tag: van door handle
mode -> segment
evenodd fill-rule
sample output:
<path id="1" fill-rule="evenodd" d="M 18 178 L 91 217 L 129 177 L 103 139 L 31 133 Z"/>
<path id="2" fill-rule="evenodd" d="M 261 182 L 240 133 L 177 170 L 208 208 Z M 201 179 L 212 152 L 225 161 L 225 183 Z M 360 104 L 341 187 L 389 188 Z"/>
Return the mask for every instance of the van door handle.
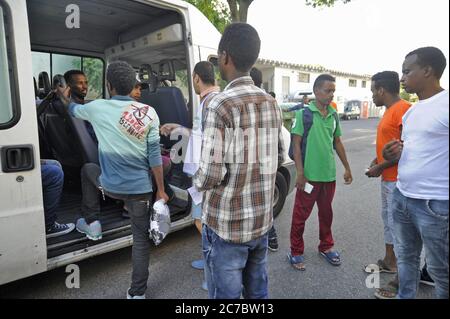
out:
<path id="1" fill-rule="evenodd" d="M 2 171 L 5 173 L 28 171 L 34 169 L 35 164 L 34 161 L 34 150 L 33 145 L 17 145 L 15 146 L 8 146 L 2 147 L 0 152 L 1 156 Z"/>

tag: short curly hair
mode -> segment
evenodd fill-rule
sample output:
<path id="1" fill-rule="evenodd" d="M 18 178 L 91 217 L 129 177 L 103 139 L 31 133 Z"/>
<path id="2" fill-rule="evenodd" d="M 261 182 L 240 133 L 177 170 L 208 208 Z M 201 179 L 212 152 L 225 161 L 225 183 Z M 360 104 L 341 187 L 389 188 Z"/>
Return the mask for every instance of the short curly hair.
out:
<path id="1" fill-rule="evenodd" d="M 107 81 L 110 83 L 112 89 L 116 90 L 117 94 L 125 96 L 130 94 L 134 87 L 136 83 L 136 73 L 131 65 L 124 61 L 116 61 L 109 64 L 107 69 L 106 76 Z"/>
<path id="2" fill-rule="evenodd" d="M 232 23 L 225 29 L 219 44 L 219 51 L 224 52 L 225 51 L 231 58 L 236 69 L 241 72 L 247 72 L 252 68 L 258 57 L 260 52 L 261 42 L 257 31 L 250 25 L 246 23 Z"/>

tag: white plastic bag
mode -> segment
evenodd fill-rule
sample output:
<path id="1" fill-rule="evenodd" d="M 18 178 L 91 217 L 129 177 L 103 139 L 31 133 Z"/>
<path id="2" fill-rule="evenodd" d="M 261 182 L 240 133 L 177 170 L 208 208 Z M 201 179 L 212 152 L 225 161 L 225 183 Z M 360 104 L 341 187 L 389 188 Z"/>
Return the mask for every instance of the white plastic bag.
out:
<path id="1" fill-rule="evenodd" d="M 160 244 L 164 239 L 170 231 L 171 220 L 170 219 L 170 212 L 169 208 L 164 201 L 165 200 L 160 199 L 154 203 L 153 207 L 153 211 L 151 215 L 150 222 L 150 230 L 149 228 L 150 237 L 153 241 L 156 246 Z"/>

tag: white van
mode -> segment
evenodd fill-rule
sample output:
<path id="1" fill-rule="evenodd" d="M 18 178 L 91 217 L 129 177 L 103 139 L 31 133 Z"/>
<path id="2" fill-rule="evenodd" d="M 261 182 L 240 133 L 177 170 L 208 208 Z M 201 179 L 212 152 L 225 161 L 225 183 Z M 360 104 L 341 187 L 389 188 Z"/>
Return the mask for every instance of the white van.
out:
<path id="1" fill-rule="evenodd" d="M 171 122 L 190 125 L 199 103 L 191 82 L 191 71 L 197 62 L 216 56 L 220 34 L 196 8 L 182 1 L 172 0 L 0 0 L 0 285 L 9 282 L 131 245 L 132 239 L 129 220 L 122 217 L 122 204 L 111 199 L 103 200 L 101 218 L 104 231 L 102 240 L 93 243 L 77 232 L 46 240 L 40 168 L 40 158 L 55 158 L 64 166 L 65 182 L 58 218 L 59 222 L 74 222 L 79 216 L 81 196 L 79 171 L 82 163 L 99 161 L 96 148 L 86 131 L 85 123 L 64 117 L 50 107 L 37 113 L 36 100 L 44 98 L 50 91 L 52 78 L 71 69 L 82 69 L 90 82 L 88 99 L 106 97 L 105 70 L 108 62 L 118 59 L 127 61 L 137 69 L 150 71 L 149 88 L 142 93 L 142 102 L 153 105 L 162 123 Z M 193 183 L 182 171 L 181 164 L 175 164 L 167 177 L 175 196 L 170 205 L 173 231 L 192 225 L 189 208 L 191 200 L 186 190 Z M 287 194 L 293 190 L 295 182 L 295 168 L 292 161 L 288 161 L 279 170 L 276 183 L 274 214 L 278 215 L 284 204 Z M 284 131 L 287 151 L 290 138 L 288 132 Z M 162 139 L 161 143 L 170 148 L 172 141 Z"/>

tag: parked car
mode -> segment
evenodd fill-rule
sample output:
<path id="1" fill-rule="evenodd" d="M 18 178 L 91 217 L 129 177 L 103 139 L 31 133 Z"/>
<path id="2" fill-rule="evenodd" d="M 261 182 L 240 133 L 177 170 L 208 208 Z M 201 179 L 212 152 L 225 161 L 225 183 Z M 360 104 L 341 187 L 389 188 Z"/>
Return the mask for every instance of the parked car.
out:
<path id="1" fill-rule="evenodd" d="M 361 111 L 359 107 L 357 106 L 349 106 L 344 109 L 344 112 L 341 118 L 344 120 L 349 120 L 354 119 L 359 120 L 361 115 Z"/>

